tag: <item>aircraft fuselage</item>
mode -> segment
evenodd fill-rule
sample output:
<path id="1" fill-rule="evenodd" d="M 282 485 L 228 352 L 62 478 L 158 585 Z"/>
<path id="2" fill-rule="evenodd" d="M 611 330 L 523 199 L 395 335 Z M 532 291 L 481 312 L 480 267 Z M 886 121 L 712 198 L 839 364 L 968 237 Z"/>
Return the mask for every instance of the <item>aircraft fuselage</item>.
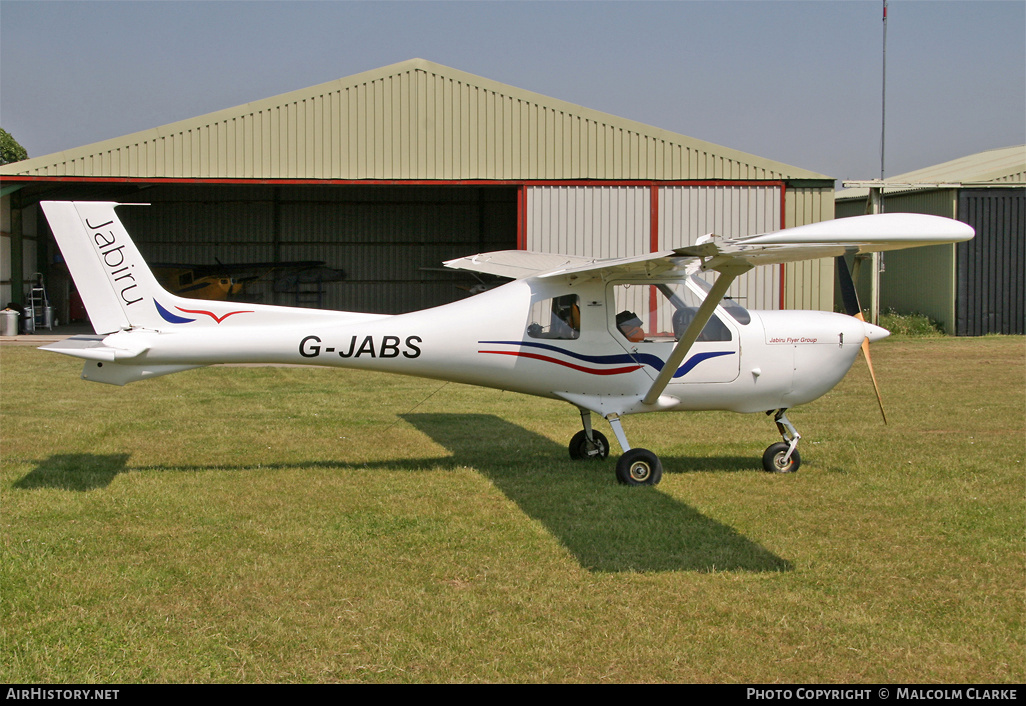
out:
<path id="1" fill-rule="evenodd" d="M 426 310 L 391 316 L 322 312 L 320 317 L 268 328 L 246 326 L 244 304 L 237 311 L 212 315 L 218 326 L 190 329 L 187 317 L 160 333 L 135 330 L 111 334 L 104 343 L 116 351 L 124 340 L 126 354 L 106 363 L 140 366 L 198 366 L 222 363 L 304 364 L 372 370 L 446 380 L 565 400 L 604 415 L 663 410 L 726 410 L 752 412 L 789 407 L 816 399 L 834 386 L 852 365 L 867 330 L 863 323 L 845 315 L 812 311 L 753 311 L 744 325 L 721 311 L 718 317 L 729 335 L 726 340 L 697 343 L 655 405 L 640 403 L 674 344 L 673 336 L 651 336 L 632 343 L 615 326 L 612 284 L 598 281 L 573 286 L 522 279 L 462 301 Z M 531 338 L 532 303 L 570 294 L 579 297 L 580 323 L 573 338 Z M 105 382 L 103 370 L 96 368 L 87 377 Z"/>

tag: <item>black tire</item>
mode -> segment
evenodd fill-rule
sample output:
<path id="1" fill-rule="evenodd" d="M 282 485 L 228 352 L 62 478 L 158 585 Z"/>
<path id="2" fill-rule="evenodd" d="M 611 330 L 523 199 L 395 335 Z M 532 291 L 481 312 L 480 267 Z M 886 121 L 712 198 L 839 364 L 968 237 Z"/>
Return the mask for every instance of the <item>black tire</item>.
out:
<path id="1" fill-rule="evenodd" d="M 659 458 L 652 452 L 646 449 L 636 448 L 626 452 L 618 459 L 616 467 L 616 477 L 621 484 L 630 485 L 656 485 L 661 480 L 662 468 Z"/>
<path id="2" fill-rule="evenodd" d="M 592 435 L 594 441 L 588 442 L 586 431 L 582 430 L 574 435 L 569 444 L 569 450 L 570 458 L 574 460 L 599 460 L 607 458 L 609 454 L 609 443 L 604 435 L 597 431 L 593 430 Z"/>
<path id="3" fill-rule="evenodd" d="M 784 442 L 779 442 L 769 446 L 764 453 L 762 461 L 764 470 L 771 473 L 793 473 L 798 471 L 801 461 L 799 453 L 797 449 L 793 451 L 786 464 L 781 463 L 789 448 L 789 444 Z"/>

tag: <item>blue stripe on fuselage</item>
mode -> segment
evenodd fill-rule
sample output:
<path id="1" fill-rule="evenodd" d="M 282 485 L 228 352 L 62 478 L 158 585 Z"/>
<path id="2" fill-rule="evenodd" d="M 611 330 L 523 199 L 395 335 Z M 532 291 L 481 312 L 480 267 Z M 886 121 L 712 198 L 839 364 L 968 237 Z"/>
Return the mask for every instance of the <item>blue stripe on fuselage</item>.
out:
<path id="1" fill-rule="evenodd" d="M 595 364 L 611 364 L 636 363 L 650 366 L 658 372 L 662 370 L 665 364 L 664 360 L 654 355 L 645 353 L 606 355 L 588 355 L 574 352 L 554 345 L 527 341 L 479 341 L 480 344 L 501 345 L 512 345 L 539 348 L 560 353 L 575 359 Z M 703 361 L 726 355 L 732 355 L 735 351 L 700 352 L 689 358 L 674 374 L 674 378 L 682 377 Z"/>

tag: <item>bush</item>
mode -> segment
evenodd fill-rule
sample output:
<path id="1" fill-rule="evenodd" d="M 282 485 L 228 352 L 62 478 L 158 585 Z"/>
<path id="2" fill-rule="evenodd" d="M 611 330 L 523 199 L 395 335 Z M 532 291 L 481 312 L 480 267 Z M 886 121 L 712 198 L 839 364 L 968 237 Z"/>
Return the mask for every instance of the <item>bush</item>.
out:
<path id="1" fill-rule="evenodd" d="M 942 324 L 925 315 L 916 313 L 910 314 L 899 314 L 892 309 L 880 315 L 879 325 L 889 330 L 892 334 L 913 337 L 940 337 L 945 335 Z"/>

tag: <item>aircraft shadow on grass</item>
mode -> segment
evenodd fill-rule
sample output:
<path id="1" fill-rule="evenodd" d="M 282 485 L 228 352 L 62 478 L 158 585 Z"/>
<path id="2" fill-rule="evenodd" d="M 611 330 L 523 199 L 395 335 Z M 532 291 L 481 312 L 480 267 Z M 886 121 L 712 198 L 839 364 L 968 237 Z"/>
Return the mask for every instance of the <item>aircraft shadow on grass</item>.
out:
<path id="1" fill-rule="evenodd" d="M 596 572 L 631 571 L 789 571 L 793 565 L 732 529 L 653 487 L 624 487 L 609 481 L 608 466 L 614 462 L 570 461 L 565 448 L 547 438 L 492 415 L 427 413 L 402 415 L 403 419 L 450 451 L 449 464 L 472 467 L 484 475 L 527 514 L 539 521 L 571 552 L 583 567 Z M 717 470 L 750 470 L 751 458 L 718 459 Z M 696 463 L 668 461 L 669 471 L 679 464 L 694 470 Z"/>
<path id="2" fill-rule="evenodd" d="M 539 521 L 586 569 L 597 572 L 640 571 L 730 571 L 775 572 L 792 570 L 792 564 L 719 522 L 653 487 L 626 487 L 610 482 L 608 467 L 613 461 L 570 461 L 564 448 L 547 438 L 490 414 L 423 413 L 402 415 L 402 419 L 449 451 L 448 457 L 387 460 L 358 467 L 416 471 L 439 466 L 471 467 L 483 475 L 529 516 Z M 79 491 L 107 487 L 120 472 L 169 469 L 165 467 L 128 468 L 129 454 L 65 454 L 48 457 L 13 486 L 22 490 L 43 487 Z M 727 458 L 713 459 L 669 459 L 667 473 L 675 469 L 732 472 L 752 470 L 751 458 Z M 338 461 L 316 461 L 308 463 L 279 464 L 282 469 L 302 466 L 337 468 L 346 464 Z M 233 470 L 225 467 L 174 467 L 179 470 Z"/>

